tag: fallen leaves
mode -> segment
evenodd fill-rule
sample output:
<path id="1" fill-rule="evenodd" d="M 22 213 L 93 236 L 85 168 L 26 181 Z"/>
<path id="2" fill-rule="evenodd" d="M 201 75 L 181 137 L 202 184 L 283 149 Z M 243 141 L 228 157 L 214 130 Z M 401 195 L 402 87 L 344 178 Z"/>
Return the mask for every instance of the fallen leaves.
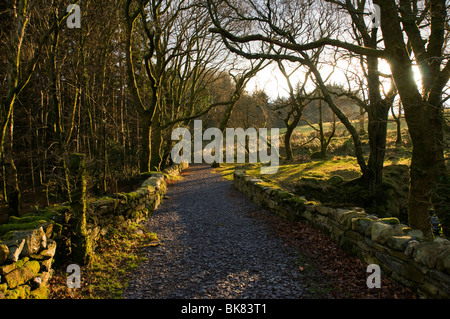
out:
<path id="1" fill-rule="evenodd" d="M 303 222 L 293 222 L 263 211 L 253 211 L 249 213 L 251 217 L 264 221 L 272 230 L 275 234 L 284 240 L 286 244 L 292 247 L 308 260 L 308 264 L 313 265 L 316 271 L 312 272 L 306 271 L 303 265 L 299 266 L 298 270 L 308 276 L 310 275 L 315 277 L 309 279 L 316 285 L 322 287 L 329 286 L 333 289 L 322 289 L 320 294 L 315 294 L 314 298 L 323 298 L 346 299 L 352 298 L 359 299 L 412 299 L 416 298 L 413 292 L 409 289 L 398 284 L 386 276 L 382 276 L 381 284 L 381 288 L 368 288 L 366 282 L 368 274 L 367 271 L 367 265 L 357 258 L 350 255 L 334 242 L 330 237 L 319 230 Z"/>

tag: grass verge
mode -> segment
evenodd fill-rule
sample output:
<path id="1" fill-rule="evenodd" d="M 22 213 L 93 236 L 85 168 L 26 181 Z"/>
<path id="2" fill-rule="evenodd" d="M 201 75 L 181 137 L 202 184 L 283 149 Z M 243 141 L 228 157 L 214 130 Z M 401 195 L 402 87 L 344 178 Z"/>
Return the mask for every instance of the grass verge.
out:
<path id="1" fill-rule="evenodd" d="M 157 235 L 146 230 L 145 225 L 134 223 L 117 228 L 112 228 L 108 232 L 100 241 L 90 264 L 81 268 L 81 288 L 68 288 L 66 284 L 67 274 L 65 271 L 66 267 L 56 270 L 50 282 L 49 287 L 51 291 L 50 296 L 51 299 L 117 299 L 122 298 L 122 295 L 127 286 L 131 272 L 146 260 L 143 253 L 144 247 L 159 245 Z"/>

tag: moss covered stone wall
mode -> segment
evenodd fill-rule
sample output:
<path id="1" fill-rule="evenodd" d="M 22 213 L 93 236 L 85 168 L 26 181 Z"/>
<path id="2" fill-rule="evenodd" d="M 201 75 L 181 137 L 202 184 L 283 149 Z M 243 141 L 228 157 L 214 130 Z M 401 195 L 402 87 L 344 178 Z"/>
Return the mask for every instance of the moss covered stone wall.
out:
<path id="1" fill-rule="evenodd" d="M 70 219 L 71 213 L 69 205 L 58 205 L 30 213 L 22 217 L 10 217 L 9 222 L 0 226 L 0 299 L 48 298 L 47 284 L 52 275 L 52 266 L 66 264 L 70 256 Z M 166 178 L 171 175 L 179 175 L 183 169 L 187 169 L 187 164 L 183 163 L 171 167 L 160 173 L 153 173 L 133 192 L 116 194 L 100 198 L 88 199 L 87 206 L 87 227 L 90 243 L 95 251 L 96 242 L 112 228 L 119 224 L 144 221 L 158 207 L 167 188 Z"/>
<path id="2" fill-rule="evenodd" d="M 347 251 L 369 264 L 378 264 L 385 275 L 413 289 L 420 297 L 435 298 L 450 298 L 450 241 L 439 237 L 432 241 L 425 241 L 420 231 L 414 230 L 403 224 L 396 218 L 380 218 L 376 216 L 367 214 L 360 208 L 337 209 L 324 206 L 320 204 L 295 195 L 281 188 L 272 182 L 251 176 L 243 170 L 235 170 L 234 175 L 234 186 L 260 206 L 280 216 L 293 220 L 302 220 L 325 232 L 336 242 Z"/>

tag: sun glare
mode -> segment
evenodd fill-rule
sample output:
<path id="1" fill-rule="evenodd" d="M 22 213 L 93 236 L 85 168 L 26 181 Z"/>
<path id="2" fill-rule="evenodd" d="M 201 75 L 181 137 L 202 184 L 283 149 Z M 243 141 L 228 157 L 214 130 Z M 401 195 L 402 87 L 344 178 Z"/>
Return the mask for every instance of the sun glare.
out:
<path id="1" fill-rule="evenodd" d="M 271 99 L 275 99 L 279 97 L 284 97 L 288 96 L 289 92 L 288 86 L 285 78 L 278 68 L 276 64 L 274 62 L 258 73 L 255 77 L 251 79 L 247 85 L 247 91 L 251 93 L 258 90 L 264 90 Z M 328 79 L 327 83 L 334 84 L 340 84 L 347 88 L 348 86 L 347 80 L 345 76 L 345 71 L 347 67 L 343 64 L 339 67 L 335 68 L 333 73 Z M 384 91 L 387 92 L 390 90 L 391 80 L 385 77 L 391 74 L 390 66 L 385 60 L 379 59 L 379 70 L 382 75 L 381 80 Z M 291 76 L 291 82 L 294 87 L 300 82 L 304 80 L 304 70 L 299 70 Z M 421 87 L 421 75 L 418 66 L 414 65 L 413 68 L 415 80 L 419 88 Z M 330 67 L 326 66 L 321 69 L 322 78 L 327 78 L 332 69 Z M 314 89 L 314 84 L 311 82 L 307 87 L 307 91 L 310 91 Z"/>

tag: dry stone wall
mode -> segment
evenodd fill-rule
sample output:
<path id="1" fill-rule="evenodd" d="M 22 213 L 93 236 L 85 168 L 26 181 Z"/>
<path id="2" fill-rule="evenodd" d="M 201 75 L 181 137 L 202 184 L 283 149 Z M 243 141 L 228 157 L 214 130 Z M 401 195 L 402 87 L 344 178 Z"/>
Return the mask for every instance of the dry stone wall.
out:
<path id="1" fill-rule="evenodd" d="M 237 169 L 234 173 L 234 186 L 260 206 L 267 209 L 276 214 L 288 219 L 305 221 L 328 234 L 336 242 L 347 251 L 369 264 L 378 264 L 384 275 L 388 275 L 398 282 L 413 289 L 420 297 L 429 298 L 450 298 L 450 241 L 439 237 L 432 241 L 424 240 L 421 231 L 415 230 L 401 223 L 395 218 L 379 218 L 373 215 L 366 214 L 362 208 L 337 209 L 324 206 L 320 204 L 295 195 L 281 188 L 272 182 L 249 175 L 243 170 Z"/>
<path id="2" fill-rule="evenodd" d="M 48 289 L 47 284 L 53 273 L 52 266 L 55 260 L 63 263 L 70 253 L 70 205 L 57 205 L 33 213 L 23 217 L 10 217 L 9 222 L 0 226 L 0 299 L 39 299 L 48 297 Z M 185 162 L 168 168 L 162 173 L 154 173 L 142 183 L 140 188 L 130 193 L 121 193 L 101 198 L 88 200 L 87 207 L 87 227 L 92 246 L 95 250 L 97 241 L 108 232 L 110 228 L 124 223 L 139 222 L 150 216 L 160 203 L 167 187 L 165 176 L 177 175 L 188 166 Z"/>

